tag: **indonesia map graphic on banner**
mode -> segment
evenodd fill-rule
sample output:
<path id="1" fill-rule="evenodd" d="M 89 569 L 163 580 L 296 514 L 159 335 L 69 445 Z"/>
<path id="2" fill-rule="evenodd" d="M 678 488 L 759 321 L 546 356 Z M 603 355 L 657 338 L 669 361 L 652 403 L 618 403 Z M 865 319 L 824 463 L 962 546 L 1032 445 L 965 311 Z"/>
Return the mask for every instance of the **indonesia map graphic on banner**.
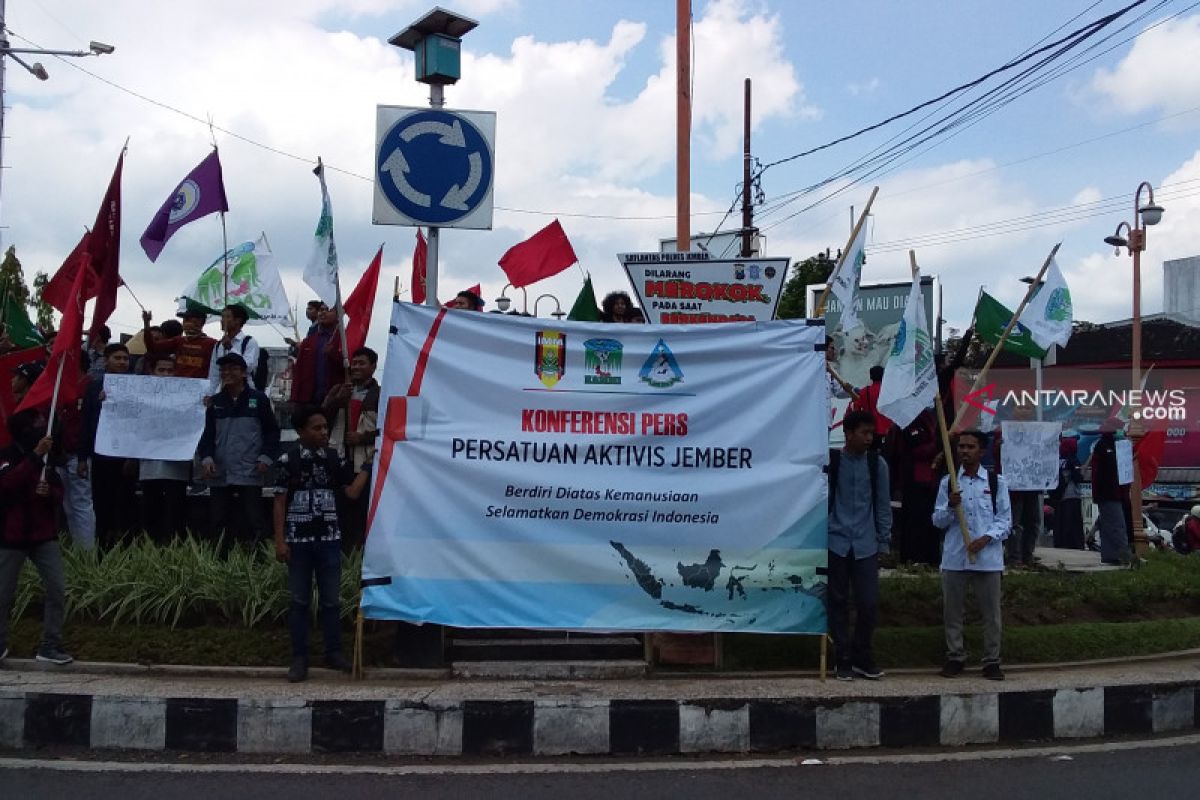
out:
<path id="1" fill-rule="evenodd" d="M 464 627 L 808 633 L 825 632 L 826 500 L 823 478 L 829 408 L 823 381 L 824 326 L 800 320 L 650 328 L 486 315 L 395 303 L 383 384 L 382 420 L 363 569 L 363 609 L 368 618 L 429 622 Z"/>

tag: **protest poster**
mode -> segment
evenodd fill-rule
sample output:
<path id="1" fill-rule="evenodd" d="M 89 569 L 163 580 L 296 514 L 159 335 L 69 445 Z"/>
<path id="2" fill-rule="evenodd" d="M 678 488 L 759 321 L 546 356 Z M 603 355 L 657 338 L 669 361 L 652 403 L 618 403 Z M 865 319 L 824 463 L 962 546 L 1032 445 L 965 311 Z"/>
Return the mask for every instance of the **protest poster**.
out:
<path id="1" fill-rule="evenodd" d="M 1028 491 L 1046 491 L 1056 487 L 1059 479 L 1059 442 L 1062 431 L 1060 422 L 1003 421 L 1001 425 L 1002 442 L 1001 455 L 1002 471 L 1011 490 Z"/>
<path id="2" fill-rule="evenodd" d="M 104 396 L 96 434 L 95 451 L 105 456 L 170 460 L 190 460 L 194 454 L 205 424 L 204 396 L 211 393 L 209 381 L 202 379 L 133 375 L 105 374 L 103 388 Z"/>
<path id="3" fill-rule="evenodd" d="M 1134 467 L 1133 452 L 1133 448 L 1131 440 L 1122 438 L 1115 442 L 1116 455 L 1118 478 L 1118 483 L 1123 486 L 1132 484 L 1133 479 L 1133 471 Z"/>
<path id="4" fill-rule="evenodd" d="M 713 631 L 813 633 L 825 631 L 826 497 L 824 476 L 829 406 L 823 371 L 824 326 L 801 320 L 662 328 L 496 316 L 395 303 L 381 399 L 381 437 L 371 492 L 370 520 L 363 567 L 365 617 L 480 628 Z"/>

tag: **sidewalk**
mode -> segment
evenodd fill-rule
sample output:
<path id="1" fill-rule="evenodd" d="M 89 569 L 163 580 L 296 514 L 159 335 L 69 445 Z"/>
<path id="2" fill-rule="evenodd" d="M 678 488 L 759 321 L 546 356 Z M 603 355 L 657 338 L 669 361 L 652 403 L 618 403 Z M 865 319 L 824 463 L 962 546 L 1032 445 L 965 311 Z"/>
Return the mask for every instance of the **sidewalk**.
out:
<path id="1" fill-rule="evenodd" d="M 1010 666 L 1006 682 L 985 681 L 974 667 L 959 679 L 944 679 L 930 672 L 902 671 L 878 681 L 839 682 L 803 676 L 662 676 L 633 680 L 585 681 L 508 681 L 452 680 L 432 671 L 374 670 L 361 682 L 317 668 L 307 683 L 286 684 L 283 670 L 208 670 L 189 675 L 183 667 L 159 675 L 130 666 L 116 674 L 94 665 L 43 670 L 30 661 L 10 660 L 0 672 L 0 749 L 63 744 L 94 748 L 259 753 L 335 752 L 430 756 L 670 755 L 684 753 L 760 753 L 796 750 L 1010 743 L 1192 730 L 1200 723 L 1200 652 L 1118 663 L 1029 668 Z"/>

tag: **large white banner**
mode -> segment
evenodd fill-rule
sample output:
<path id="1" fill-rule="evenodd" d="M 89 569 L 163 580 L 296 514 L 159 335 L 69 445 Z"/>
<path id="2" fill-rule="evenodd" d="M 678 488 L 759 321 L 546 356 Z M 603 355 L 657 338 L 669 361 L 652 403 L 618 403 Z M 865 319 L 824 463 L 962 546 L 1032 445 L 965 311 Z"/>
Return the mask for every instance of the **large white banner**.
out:
<path id="1" fill-rule="evenodd" d="M 204 396 L 212 393 L 209 382 L 204 379 L 109 374 L 104 376 L 104 396 L 95 441 L 95 451 L 106 456 L 171 460 L 190 460 L 194 454 L 205 424 Z"/>
<path id="2" fill-rule="evenodd" d="M 464 627 L 521 627 L 555 629 L 804 632 L 825 631 L 826 497 L 824 476 L 829 408 L 823 367 L 824 326 L 802 320 L 672 328 L 563 322 L 395 304 L 383 385 L 382 434 L 373 481 L 371 519 L 364 560 L 364 611 L 369 618 L 433 622 Z"/>

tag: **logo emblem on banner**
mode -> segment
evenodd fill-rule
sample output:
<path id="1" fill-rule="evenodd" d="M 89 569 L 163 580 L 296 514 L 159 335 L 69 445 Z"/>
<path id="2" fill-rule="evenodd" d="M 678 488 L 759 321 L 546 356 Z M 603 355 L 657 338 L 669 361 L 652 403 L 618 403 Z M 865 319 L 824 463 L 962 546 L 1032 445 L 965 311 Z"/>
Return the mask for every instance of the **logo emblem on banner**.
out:
<path id="1" fill-rule="evenodd" d="M 535 335 L 535 373 L 541 382 L 548 388 L 553 388 L 565 374 L 566 346 L 566 336 L 559 331 L 538 331 Z"/>
<path id="2" fill-rule="evenodd" d="M 683 374 L 676 359 L 661 337 L 639 372 L 639 377 L 651 386 L 657 388 L 667 388 L 683 380 Z"/>
<path id="3" fill-rule="evenodd" d="M 594 385 L 599 384 L 606 385 L 621 384 L 620 372 L 622 364 L 623 344 L 615 339 L 599 338 L 585 340 L 585 368 L 584 383 Z"/>

